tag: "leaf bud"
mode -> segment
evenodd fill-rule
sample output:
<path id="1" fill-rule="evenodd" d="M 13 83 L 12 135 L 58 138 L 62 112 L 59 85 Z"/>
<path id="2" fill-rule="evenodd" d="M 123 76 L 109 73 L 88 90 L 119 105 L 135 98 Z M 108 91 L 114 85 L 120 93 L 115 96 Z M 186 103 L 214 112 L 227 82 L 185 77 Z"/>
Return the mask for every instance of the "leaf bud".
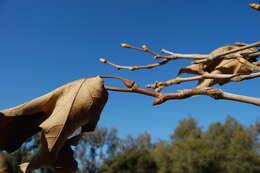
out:
<path id="1" fill-rule="evenodd" d="M 122 42 L 121 47 L 127 48 L 131 48 L 133 47 L 125 43 L 123 43 Z"/>

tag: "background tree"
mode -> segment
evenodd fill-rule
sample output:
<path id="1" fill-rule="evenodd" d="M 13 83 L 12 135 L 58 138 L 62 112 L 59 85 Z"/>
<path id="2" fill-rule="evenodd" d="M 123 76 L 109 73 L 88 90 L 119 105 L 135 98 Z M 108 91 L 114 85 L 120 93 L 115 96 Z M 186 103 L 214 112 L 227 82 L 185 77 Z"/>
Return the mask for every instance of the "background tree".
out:
<path id="1" fill-rule="evenodd" d="M 259 133 L 259 121 L 248 127 L 243 126 L 236 120 L 229 115 L 223 123 L 217 122 L 212 124 L 204 131 L 195 118 L 191 117 L 181 120 L 168 140 L 164 141 L 161 140 L 153 142 L 148 132 L 144 132 L 136 137 L 129 135 L 124 138 L 119 138 L 117 134 L 117 130 L 103 127 L 97 128 L 96 132 L 91 132 L 86 135 L 78 146 L 74 148 L 76 158 L 79 163 L 79 173 L 100 173 L 98 172 L 115 173 L 119 172 L 126 173 L 134 172 L 141 173 L 202 173 L 206 172 L 219 173 L 223 172 L 232 173 L 256 173 L 260 172 Z M 11 168 L 11 172 L 16 173 L 20 173 L 18 166 L 20 163 L 30 159 L 35 151 L 39 138 L 38 136 L 27 141 L 17 152 L 7 155 L 7 159 Z M 54 169 L 41 169 L 34 172 L 49 173 L 53 173 Z"/>
<path id="2" fill-rule="evenodd" d="M 101 166 L 100 172 L 109 173 L 119 173 L 117 172 L 126 173 L 133 173 L 131 172 L 140 173 L 156 173 L 157 169 L 156 164 L 151 155 L 147 150 L 141 150 L 125 149 L 124 151 L 113 157 L 112 157 L 106 161 L 102 167 Z"/>
<path id="3" fill-rule="evenodd" d="M 90 173 L 97 173 L 100 166 L 104 160 L 108 158 L 113 156 L 120 148 L 120 140 L 117 135 L 117 130 L 112 128 L 113 129 L 103 128 L 98 128 L 93 132 L 89 133 L 83 136 L 81 142 L 77 146 L 75 149 L 76 158 L 79 160 L 79 172 Z"/>
<path id="4" fill-rule="evenodd" d="M 138 148 L 135 144 L 141 140 L 138 140 L 140 136 L 136 138 L 131 137 L 130 140 L 122 140 L 125 146 L 123 149 L 113 156 L 107 159 L 101 167 L 101 172 L 106 172 L 110 173 L 117 172 L 142 172 L 144 169 L 147 172 L 155 171 L 157 173 L 205 173 L 209 172 L 216 173 L 224 172 L 231 173 L 239 172 L 237 173 L 256 173 L 260 171 L 260 156 L 255 147 L 257 139 L 255 134 L 252 129 L 256 128 L 254 124 L 250 127 L 245 127 L 240 124 L 232 117 L 228 116 L 223 124 L 218 122 L 211 124 L 206 131 L 203 131 L 195 119 L 191 117 L 181 120 L 171 136 L 169 141 L 160 141 L 151 145 L 147 148 L 143 147 Z M 153 170 L 147 169 L 153 166 Z"/>
<path id="5" fill-rule="evenodd" d="M 202 173 L 207 172 L 211 172 L 215 169 L 211 163 L 214 159 L 209 142 L 203 138 L 203 135 L 201 129 L 194 118 L 189 118 L 179 122 L 179 124 L 176 128 L 172 136 L 173 142 L 171 146 L 171 151 L 170 158 L 171 156 L 172 165 L 171 172 L 197 172 Z"/>
<path id="6" fill-rule="evenodd" d="M 157 171 L 157 166 L 155 161 L 150 152 L 150 150 L 153 146 L 151 142 L 151 138 L 149 133 L 148 132 L 144 132 L 144 133 L 135 138 L 129 134 L 125 139 L 121 140 L 123 145 L 122 150 L 120 151 L 115 155 L 107 159 L 101 167 L 99 172 L 110 173 L 115 173 L 119 172 L 126 173 L 130 173 L 134 172 L 139 173 L 156 173 Z"/>

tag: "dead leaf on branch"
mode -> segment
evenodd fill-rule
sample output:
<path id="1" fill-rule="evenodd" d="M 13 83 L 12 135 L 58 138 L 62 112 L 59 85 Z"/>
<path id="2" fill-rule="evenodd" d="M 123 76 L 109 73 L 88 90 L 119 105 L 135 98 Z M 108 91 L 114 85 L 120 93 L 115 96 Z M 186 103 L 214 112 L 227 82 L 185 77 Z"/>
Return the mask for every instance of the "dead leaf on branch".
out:
<path id="1" fill-rule="evenodd" d="M 29 172 L 35 169 L 45 167 L 57 167 L 60 162 L 59 159 L 62 159 L 61 155 L 71 155 L 71 156 L 65 157 L 73 162 L 74 160 L 72 155 L 70 154 L 70 146 L 68 138 L 72 135 L 75 130 L 82 127 L 82 131 L 93 131 L 95 128 L 102 110 L 108 99 L 108 92 L 104 89 L 103 80 L 99 77 L 94 77 L 90 78 L 86 78 L 75 81 L 65 85 L 43 96 L 37 98 L 29 102 L 16 107 L 1 111 L 0 112 L 0 150 L 4 150 L 11 152 L 19 148 L 25 140 L 34 135 L 38 132 L 42 130 L 41 143 L 41 148 L 29 164 L 23 164 L 22 167 L 25 172 Z"/>
<path id="2" fill-rule="evenodd" d="M 233 59 L 226 59 L 222 58 L 224 59 L 218 59 L 214 61 L 210 61 L 206 63 L 204 63 L 192 64 L 186 67 L 180 69 L 178 76 L 183 73 L 201 75 L 204 73 L 215 74 L 235 74 L 242 73 L 240 74 L 248 73 L 252 72 L 252 69 L 247 66 L 243 65 L 241 62 L 236 59 L 232 58 Z M 198 87 L 208 87 L 213 85 L 218 84 L 222 85 L 227 83 L 230 82 L 230 79 L 201 79 L 203 80 L 199 80 Z M 229 51 L 240 47 L 244 45 L 231 45 L 229 46 L 224 46 L 216 49 L 210 53 L 210 56 L 213 56 L 219 54 L 219 53 Z M 239 56 L 244 53 L 254 52 L 258 49 L 253 48 L 249 48 L 235 53 L 236 54 L 229 54 L 229 56 L 234 56 L 238 55 Z M 251 59 L 250 62 L 254 62 L 257 60 L 255 59 Z"/>

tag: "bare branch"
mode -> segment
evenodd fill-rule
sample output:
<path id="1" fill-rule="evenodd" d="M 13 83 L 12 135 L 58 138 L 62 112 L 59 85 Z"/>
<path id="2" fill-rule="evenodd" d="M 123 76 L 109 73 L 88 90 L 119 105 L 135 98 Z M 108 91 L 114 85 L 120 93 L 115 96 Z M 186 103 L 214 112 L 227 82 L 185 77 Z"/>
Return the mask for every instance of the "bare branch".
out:
<path id="1" fill-rule="evenodd" d="M 232 80 L 232 78 L 236 77 L 242 74 L 216 74 L 204 73 L 204 74 L 196 76 L 183 78 L 177 77 L 173 79 L 161 82 L 157 82 L 153 84 L 149 84 L 145 87 L 149 88 L 156 89 L 157 92 L 161 91 L 164 87 L 176 84 L 180 84 L 184 82 L 195 81 L 195 80 L 210 79 L 228 79 Z"/>
<path id="2" fill-rule="evenodd" d="M 230 100 L 247 103 L 252 104 L 259 106 L 260 106 L 260 98 L 257 98 L 239 95 L 226 92 L 216 88 L 210 88 L 206 87 L 202 88 L 197 88 L 181 90 L 176 93 L 161 93 L 153 91 L 150 91 L 139 87 L 134 81 L 115 76 L 100 76 L 104 78 L 109 77 L 116 78 L 122 80 L 123 82 L 127 81 L 127 82 L 131 81 L 131 85 L 126 85 L 129 87 L 127 88 L 119 88 L 107 86 L 105 86 L 105 89 L 112 91 L 127 92 L 129 92 L 141 94 L 149 96 L 156 97 L 157 98 L 153 101 L 153 105 L 156 105 L 161 104 L 168 100 L 179 99 L 183 99 L 197 95 L 206 95 L 211 97 L 215 99 L 219 99 Z"/>
<path id="3" fill-rule="evenodd" d="M 255 78 L 260 77 L 260 72 L 255 72 L 257 73 L 247 74 L 238 74 L 240 73 L 232 74 L 215 74 L 205 73 L 201 75 L 190 77 L 183 78 L 177 77 L 176 78 L 165 81 L 159 82 L 154 82 L 156 83 L 146 85 L 147 88 L 155 89 L 158 93 L 159 92 L 164 88 L 171 85 L 180 84 L 184 82 L 207 79 L 229 79 L 231 83 L 232 82 L 239 82 L 241 81 Z M 251 65 L 253 65 L 252 63 Z"/>
<path id="4" fill-rule="evenodd" d="M 162 103 L 168 100 L 177 99 L 184 99 L 192 96 L 199 95 L 206 95 L 211 97 L 215 99 L 231 100 L 235 101 L 242 102 L 250 104 L 253 104 L 257 106 L 260 106 L 260 98 L 256 98 L 252 97 L 239 95 L 222 91 L 222 90 L 215 88 L 194 88 L 192 89 L 182 90 L 177 93 L 169 94 L 161 94 L 160 97 L 155 100 L 154 99 L 153 105 L 161 104 Z"/>
<path id="5" fill-rule="evenodd" d="M 149 96 L 155 97 L 159 97 L 160 93 L 154 91 L 150 91 L 142 88 L 118 88 L 109 86 L 105 86 L 105 89 L 112 91 L 126 92 L 130 92 L 137 93 Z"/>
<path id="6" fill-rule="evenodd" d="M 163 53 L 171 55 L 169 56 L 164 57 L 160 56 L 155 58 L 173 59 L 194 59 L 199 60 L 208 58 L 210 56 L 207 54 L 180 54 L 174 53 L 170 51 L 163 49 L 160 51 Z"/>
<path id="7" fill-rule="evenodd" d="M 154 58 L 157 58 L 162 57 L 167 58 L 167 56 L 164 56 L 150 50 L 146 45 L 142 45 L 142 47 L 141 48 L 135 47 L 131 45 L 124 43 L 123 44 L 122 42 L 121 47 L 126 48 L 128 48 L 140 51 L 146 52 L 154 56 Z"/>
<path id="8" fill-rule="evenodd" d="M 171 60 L 180 59 L 190 59 L 195 61 L 190 65 L 180 69 L 178 75 L 185 73 L 190 74 L 195 74 L 196 76 L 180 78 L 180 77 L 165 81 L 147 85 L 146 87 L 149 88 L 155 89 L 155 91 L 151 91 L 141 88 L 133 81 L 132 81 L 118 77 L 112 77 L 122 80 L 127 87 L 128 88 L 119 88 L 107 86 L 105 88 L 112 91 L 127 92 L 136 93 L 156 97 L 152 105 L 160 104 L 168 100 L 177 99 L 183 99 L 197 95 L 206 95 L 216 99 L 235 100 L 233 101 L 243 102 L 260 106 L 260 98 L 249 97 L 230 93 L 214 88 L 209 88 L 212 86 L 218 84 L 222 85 L 231 82 L 238 82 L 259 77 L 260 77 L 260 72 L 252 73 L 255 71 L 260 71 L 260 63 L 256 59 L 260 54 L 260 50 L 255 48 L 260 46 L 260 42 L 256 42 L 252 44 L 238 43 L 232 45 L 224 46 L 216 49 L 209 54 L 178 54 L 164 49 L 160 51 L 170 56 L 162 56 L 152 51 L 145 45 L 141 48 L 137 48 L 127 44 L 120 45 L 125 48 L 129 48 L 141 51 L 143 51 L 155 56 L 156 59 L 162 58 L 163 60 L 157 63 L 140 66 L 123 66 L 112 63 L 104 59 L 100 59 L 101 62 L 108 64 L 118 69 L 127 69 L 132 70 L 153 68 L 167 63 Z M 167 86 L 195 80 L 199 82 L 195 88 L 181 90 L 176 93 L 160 93 L 161 89 Z"/>
<path id="9" fill-rule="evenodd" d="M 161 58 L 166 59 L 174 60 L 179 59 L 195 59 L 199 60 L 207 58 L 210 55 L 196 54 L 180 54 L 174 53 L 170 51 L 163 49 L 160 51 L 163 53 L 168 54 L 171 56 L 167 56 L 161 55 L 155 52 L 150 50 L 146 45 L 143 45 L 142 48 L 135 47 L 131 45 L 124 43 L 120 45 L 122 46 L 120 47 L 128 48 L 140 51 L 146 52 L 152 55 L 154 55 L 154 58 L 157 59 Z"/>
<path id="10" fill-rule="evenodd" d="M 119 65 L 109 62 L 109 61 L 102 58 L 100 58 L 99 61 L 114 67 L 118 70 L 123 69 L 127 69 L 131 71 L 137 70 L 140 69 L 149 69 L 159 66 L 163 65 L 169 62 L 171 60 L 169 59 L 165 59 L 157 63 L 151 64 L 140 66 L 125 66 Z"/>
<path id="11" fill-rule="evenodd" d="M 200 60 L 195 61 L 194 63 L 204 63 L 215 60 L 216 59 L 220 58 L 226 55 L 238 52 L 239 51 L 240 51 L 254 47 L 258 47 L 260 46 L 260 42 L 254 42 L 256 43 L 249 44 L 244 46 L 229 50 L 230 51 L 225 51 L 215 55 L 211 56 L 210 57 L 206 59 Z"/>
<path id="12" fill-rule="evenodd" d="M 255 78 L 260 77 L 260 72 L 255 72 L 257 73 L 254 73 L 246 75 L 240 75 L 235 77 L 231 79 L 232 81 L 239 82 L 245 80 L 251 79 Z"/>

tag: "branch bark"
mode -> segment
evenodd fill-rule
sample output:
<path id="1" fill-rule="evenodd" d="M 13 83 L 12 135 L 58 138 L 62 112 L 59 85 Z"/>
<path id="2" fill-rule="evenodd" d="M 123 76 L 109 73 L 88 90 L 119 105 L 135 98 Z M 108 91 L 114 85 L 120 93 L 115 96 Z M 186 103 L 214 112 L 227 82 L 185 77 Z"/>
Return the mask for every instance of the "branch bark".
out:
<path id="1" fill-rule="evenodd" d="M 131 83 L 131 85 L 125 84 L 128 88 L 118 88 L 109 86 L 105 86 L 106 90 L 122 92 L 127 92 L 136 93 L 144 95 L 151 96 L 157 98 L 153 101 L 153 105 L 158 105 L 163 103 L 169 100 L 183 99 L 198 95 L 206 95 L 218 100 L 218 99 L 229 100 L 251 104 L 258 106 L 260 106 L 260 98 L 251 97 L 247 96 L 240 95 L 222 91 L 221 89 L 215 88 L 210 88 L 206 87 L 202 88 L 196 88 L 181 90 L 176 93 L 161 93 L 154 91 L 150 91 L 139 87 L 134 81 L 126 79 L 120 77 L 116 77 L 110 76 L 112 78 L 116 78 L 122 80 L 123 83 Z"/>
<path id="2" fill-rule="evenodd" d="M 258 47 L 260 46 L 260 42 L 259 41 L 257 42 L 243 46 L 238 48 L 223 52 L 220 53 L 209 57 L 209 58 L 201 60 L 198 60 L 193 63 L 206 63 L 222 57 L 229 54 L 235 53 L 239 51 L 240 51 L 254 47 Z"/>
<path id="3" fill-rule="evenodd" d="M 142 69 L 149 69 L 160 66 L 166 64 L 171 60 L 169 59 L 165 59 L 157 63 L 151 64 L 140 66 L 126 66 L 118 65 L 108 61 L 109 60 L 106 60 L 102 58 L 100 58 L 99 61 L 109 65 L 116 68 L 118 70 L 123 69 L 127 69 L 131 71 Z"/>
<path id="4" fill-rule="evenodd" d="M 252 104 L 260 106 L 260 98 L 251 97 L 225 92 L 219 89 L 210 87 L 218 84 L 222 85 L 231 82 L 238 82 L 259 77 L 260 77 L 260 72 L 254 72 L 256 71 L 260 71 L 260 64 L 257 58 L 260 54 L 260 50 L 255 48 L 260 46 L 260 42 L 256 42 L 251 44 L 239 43 L 232 45 L 224 46 L 216 49 L 209 54 L 178 54 L 164 49 L 160 51 L 170 56 L 164 56 L 152 51 L 146 46 L 144 45 L 140 48 L 135 47 L 127 44 L 121 44 L 122 47 L 146 52 L 152 55 L 157 59 L 164 59 L 157 63 L 140 66 L 123 66 L 115 64 L 101 58 L 100 61 L 118 69 L 125 69 L 132 70 L 153 68 L 167 63 L 172 60 L 179 59 L 190 59 L 194 60 L 192 64 L 180 69 L 178 75 L 183 74 L 183 73 L 197 75 L 190 77 L 177 77 L 173 79 L 148 85 L 145 87 L 155 89 L 154 91 L 141 88 L 133 81 L 118 77 L 112 76 L 114 78 L 120 79 L 128 88 L 119 88 L 108 86 L 104 86 L 107 90 L 123 92 L 131 92 L 151 96 L 156 98 L 153 103 L 153 105 L 160 104 L 168 100 L 188 98 L 197 95 L 206 95 L 216 99 L 230 100 Z M 160 93 L 161 89 L 167 86 L 195 80 L 200 82 L 195 88 L 181 90 L 175 93 Z M 105 77 L 111 77 L 111 76 L 102 76 Z"/>

